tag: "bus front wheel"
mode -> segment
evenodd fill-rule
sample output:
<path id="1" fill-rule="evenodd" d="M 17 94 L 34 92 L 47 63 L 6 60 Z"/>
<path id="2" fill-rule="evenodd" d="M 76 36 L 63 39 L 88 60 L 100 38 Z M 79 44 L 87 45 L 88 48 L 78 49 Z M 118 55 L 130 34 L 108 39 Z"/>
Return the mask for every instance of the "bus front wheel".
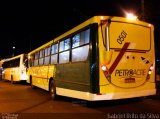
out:
<path id="1" fill-rule="evenodd" d="M 51 98 L 54 100 L 56 99 L 57 95 L 56 94 L 56 90 L 55 81 L 53 80 L 51 80 L 50 85 L 50 90 L 49 88 Z"/>

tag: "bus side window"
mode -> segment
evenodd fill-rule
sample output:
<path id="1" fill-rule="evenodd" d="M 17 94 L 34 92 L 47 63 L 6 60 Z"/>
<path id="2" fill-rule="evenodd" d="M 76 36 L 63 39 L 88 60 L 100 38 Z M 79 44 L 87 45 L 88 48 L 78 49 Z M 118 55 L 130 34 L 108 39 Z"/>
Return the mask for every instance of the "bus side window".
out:
<path id="1" fill-rule="evenodd" d="M 57 55 L 58 51 L 58 43 L 54 44 L 51 46 L 51 64 L 57 64 L 57 60 L 58 54 Z"/>
<path id="2" fill-rule="evenodd" d="M 62 63 L 68 63 L 69 62 L 69 58 L 70 50 L 69 52 L 70 46 L 70 38 L 67 39 L 60 42 L 60 50 L 59 57 L 59 61 L 60 65 Z"/>
<path id="3" fill-rule="evenodd" d="M 40 49 L 39 56 L 39 65 L 43 65 L 44 63 L 44 49 L 42 49 L 41 51 Z"/>
<path id="4" fill-rule="evenodd" d="M 72 62 L 83 61 L 87 60 L 87 59 L 89 52 L 89 39 L 90 29 L 89 29 L 87 30 L 86 30 L 80 33 L 75 35 L 72 39 L 72 44 L 73 42 L 72 47 Z"/>
<path id="5" fill-rule="evenodd" d="M 34 64 L 35 54 L 32 54 L 29 59 L 29 63 L 30 67 L 34 66 Z"/>
<path id="6" fill-rule="evenodd" d="M 45 50 L 45 56 L 44 61 L 44 65 L 48 65 L 50 62 L 50 53 L 51 47 L 47 47 Z"/>
<path id="7" fill-rule="evenodd" d="M 38 66 L 38 62 L 39 52 L 37 52 L 35 53 L 34 66 Z"/>

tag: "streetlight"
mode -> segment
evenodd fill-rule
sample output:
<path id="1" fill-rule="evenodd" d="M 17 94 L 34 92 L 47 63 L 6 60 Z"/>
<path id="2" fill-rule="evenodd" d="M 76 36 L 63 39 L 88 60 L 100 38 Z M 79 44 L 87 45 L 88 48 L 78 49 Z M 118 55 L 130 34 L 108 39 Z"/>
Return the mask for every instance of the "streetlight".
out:
<path id="1" fill-rule="evenodd" d="M 12 48 L 13 49 L 12 52 L 12 57 L 14 57 L 14 53 L 15 47 L 14 45 Z"/>
<path id="2" fill-rule="evenodd" d="M 137 20 L 137 16 L 136 16 L 132 13 L 127 13 L 126 16 L 127 19 L 130 20 Z"/>

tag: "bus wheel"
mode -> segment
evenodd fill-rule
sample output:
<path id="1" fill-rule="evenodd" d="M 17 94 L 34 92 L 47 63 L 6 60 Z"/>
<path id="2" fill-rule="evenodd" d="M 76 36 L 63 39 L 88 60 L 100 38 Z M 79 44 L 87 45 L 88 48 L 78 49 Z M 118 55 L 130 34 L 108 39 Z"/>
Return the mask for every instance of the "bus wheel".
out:
<path id="1" fill-rule="evenodd" d="M 11 84 L 14 84 L 13 77 L 11 74 Z"/>
<path id="2" fill-rule="evenodd" d="M 32 89 L 35 89 L 35 85 L 34 87 L 31 76 L 30 79 L 30 84 Z"/>
<path id="3" fill-rule="evenodd" d="M 56 90 L 55 81 L 53 80 L 51 80 L 50 85 L 50 90 L 49 88 L 51 98 L 54 100 L 56 99 L 57 95 L 56 94 Z"/>

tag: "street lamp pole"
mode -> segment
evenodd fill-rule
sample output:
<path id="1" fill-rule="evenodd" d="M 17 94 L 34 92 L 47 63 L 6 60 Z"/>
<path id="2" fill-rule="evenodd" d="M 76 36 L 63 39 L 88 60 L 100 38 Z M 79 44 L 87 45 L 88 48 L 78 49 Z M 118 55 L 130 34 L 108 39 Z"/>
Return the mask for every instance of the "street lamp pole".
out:
<path id="1" fill-rule="evenodd" d="M 12 48 L 12 57 L 14 57 L 14 53 L 15 47 L 14 45 Z"/>
<path id="2" fill-rule="evenodd" d="M 144 0 L 141 0 L 141 12 L 142 10 L 141 14 L 141 18 L 144 22 L 145 20 L 145 11 L 144 4 Z"/>

